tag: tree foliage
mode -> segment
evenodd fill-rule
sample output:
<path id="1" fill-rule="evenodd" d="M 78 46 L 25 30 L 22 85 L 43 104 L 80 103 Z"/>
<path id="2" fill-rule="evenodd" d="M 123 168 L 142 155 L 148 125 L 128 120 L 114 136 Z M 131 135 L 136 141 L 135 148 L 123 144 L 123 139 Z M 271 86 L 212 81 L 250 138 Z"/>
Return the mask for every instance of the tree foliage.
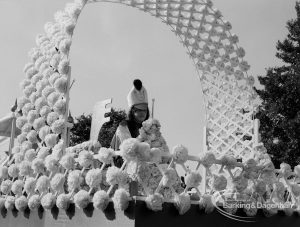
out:
<path id="1" fill-rule="evenodd" d="M 100 132 L 98 138 L 98 140 L 102 146 L 103 147 L 109 147 L 114 134 L 120 122 L 126 118 L 126 114 L 124 110 L 116 110 L 112 108 L 110 112 L 105 115 L 105 117 L 110 117 L 110 121 L 106 123 L 105 122 L 100 130 Z M 87 115 L 82 114 L 81 116 L 77 117 L 76 118 L 74 125 L 70 132 L 70 146 L 73 146 L 89 140 L 91 127 L 92 118 L 91 114 L 87 114 Z"/>
<path id="2" fill-rule="evenodd" d="M 256 116 L 260 121 L 260 130 L 262 141 L 270 154 L 276 167 L 279 167 L 280 163 L 285 162 L 293 166 L 294 166 L 300 163 L 300 63 L 300 3 L 297 1 L 296 6 L 297 18 L 287 21 L 288 36 L 282 41 L 278 41 L 276 47 L 277 51 L 276 56 L 286 64 L 280 67 L 274 67 L 267 69 L 266 76 L 259 76 L 258 78 L 261 84 L 265 87 L 260 90 L 256 89 L 257 92 L 262 100 L 262 103 Z"/>

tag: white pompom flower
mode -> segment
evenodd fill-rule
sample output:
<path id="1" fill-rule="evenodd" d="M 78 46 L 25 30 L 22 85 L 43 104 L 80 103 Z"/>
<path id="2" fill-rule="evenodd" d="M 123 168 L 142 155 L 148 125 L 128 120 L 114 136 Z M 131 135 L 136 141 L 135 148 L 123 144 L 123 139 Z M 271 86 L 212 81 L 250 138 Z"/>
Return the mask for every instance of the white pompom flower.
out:
<path id="1" fill-rule="evenodd" d="M 34 105 L 30 103 L 26 103 L 22 109 L 22 112 L 24 116 L 27 116 L 29 112 L 29 111 L 34 109 Z"/>
<path id="2" fill-rule="evenodd" d="M 175 183 L 177 179 L 177 175 L 176 170 L 172 168 L 167 168 L 169 169 L 166 169 L 163 175 L 162 181 L 162 185 L 165 187 L 169 187 L 175 184 Z"/>
<path id="3" fill-rule="evenodd" d="M 28 177 L 28 179 L 27 177 L 24 185 L 24 189 L 27 194 L 28 195 L 33 193 L 35 189 L 36 181 L 33 177 Z"/>
<path id="4" fill-rule="evenodd" d="M 40 205 L 40 200 L 39 195 L 34 195 L 30 197 L 28 201 L 28 206 L 30 210 L 34 210 L 38 208 Z"/>
<path id="5" fill-rule="evenodd" d="M 43 175 L 41 176 L 37 179 L 37 180 L 36 184 L 35 189 L 38 190 L 39 193 L 41 194 L 48 191 L 49 189 L 50 182 L 48 177 L 44 175 Z"/>
<path id="6" fill-rule="evenodd" d="M 63 119 L 59 119 L 55 121 L 54 121 L 52 125 L 51 124 L 51 129 L 53 133 L 57 134 L 61 134 L 63 131 L 65 127 L 65 120 Z"/>
<path id="7" fill-rule="evenodd" d="M 39 117 L 41 118 L 37 118 L 34 122 L 33 124 L 33 128 L 37 131 L 39 131 L 44 125 L 45 127 L 46 121 L 45 123 L 45 118 L 43 117 Z"/>
<path id="8" fill-rule="evenodd" d="M 213 212 L 213 211 L 215 207 L 212 201 L 212 196 L 210 195 L 205 194 L 200 198 L 199 207 L 200 209 L 204 209 L 206 214 Z"/>
<path id="9" fill-rule="evenodd" d="M 43 106 L 40 111 L 40 115 L 43 117 L 47 118 L 48 114 L 51 112 L 51 108 L 48 106 Z"/>
<path id="10" fill-rule="evenodd" d="M 63 155 L 64 142 L 62 139 L 53 147 L 52 154 L 55 158 L 56 157 L 59 161 Z"/>
<path id="11" fill-rule="evenodd" d="M 53 68 L 57 69 L 61 58 L 61 55 L 60 54 L 56 54 L 51 58 L 50 63 L 50 64 Z M 53 83 L 50 82 L 50 84 L 54 85 L 53 84 Z"/>
<path id="12" fill-rule="evenodd" d="M 182 163 L 182 164 L 186 162 L 188 158 L 188 150 L 185 146 L 181 145 L 176 145 L 173 149 L 172 151 L 174 160 L 175 161 L 178 163 Z"/>
<path id="13" fill-rule="evenodd" d="M 68 74 L 69 70 L 69 60 L 63 59 L 65 60 L 61 60 L 58 66 L 58 70 L 60 74 Z"/>
<path id="14" fill-rule="evenodd" d="M 131 138 L 124 140 L 120 146 L 120 151 L 121 155 L 124 159 L 129 161 L 131 160 L 135 160 L 136 158 L 136 149 L 137 151 L 139 141 L 135 138 Z"/>
<path id="15" fill-rule="evenodd" d="M 60 163 L 63 167 L 64 168 L 67 170 L 70 170 L 74 168 L 75 164 L 75 160 L 73 156 L 74 155 L 68 154 L 65 155 L 61 158 Z"/>
<path id="16" fill-rule="evenodd" d="M 128 180 L 128 176 L 127 173 L 126 173 L 120 169 L 114 166 L 112 166 L 108 168 L 106 174 L 106 179 L 107 183 L 111 185 L 115 185 L 118 184 L 119 186 L 123 186 L 127 184 Z"/>
<path id="17" fill-rule="evenodd" d="M 114 207 L 117 209 L 122 210 L 126 210 L 128 207 L 130 199 L 129 193 L 124 189 L 122 188 L 116 190 L 112 199 L 112 200 L 114 203 Z"/>
<path id="18" fill-rule="evenodd" d="M 17 136 L 17 141 L 20 145 L 21 144 L 25 141 L 26 141 L 26 139 L 27 133 L 23 132 L 21 134 Z"/>
<path id="19" fill-rule="evenodd" d="M 26 138 L 27 140 L 27 135 L 32 129 L 32 124 L 28 123 L 25 123 L 21 130 L 23 133 L 26 133 Z"/>
<path id="20" fill-rule="evenodd" d="M 15 154 L 20 152 L 21 148 L 20 146 L 16 145 L 16 146 L 12 148 L 12 154 Z"/>
<path id="21" fill-rule="evenodd" d="M 87 184 L 90 188 L 96 188 L 100 187 L 100 184 L 102 180 L 102 176 L 101 171 L 100 169 L 92 169 L 88 171 L 86 175 L 85 180 Z"/>
<path id="22" fill-rule="evenodd" d="M 13 158 L 14 157 L 15 164 L 17 164 L 17 165 L 21 163 L 24 159 L 24 155 L 23 152 L 19 152 L 21 153 L 14 154 Z"/>
<path id="23" fill-rule="evenodd" d="M 47 170 L 51 172 L 55 172 L 54 173 L 58 171 L 59 165 L 59 160 L 55 157 L 52 155 L 48 155 L 45 159 L 45 165 Z"/>
<path id="24" fill-rule="evenodd" d="M 23 195 L 19 197 L 15 200 L 15 206 L 18 211 L 24 211 L 27 207 L 28 203 L 28 199 Z"/>
<path id="25" fill-rule="evenodd" d="M 42 160 L 46 158 L 50 153 L 50 148 L 46 147 L 41 147 L 38 152 L 37 157 L 38 159 L 42 159 Z"/>
<path id="26" fill-rule="evenodd" d="M 59 92 L 65 94 L 67 92 L 67 88 L 68 80 L 66 76 L 64 76 L 62 77 L 57 79 L 54 84 L 54 88 Z"/>
<path id="27" fill-rule="evenodd" d="M 218 191 L 222 191 L 222 190 L 226 189 L 227 185 L 227 180 L 225 176 L 221 175 L 214 175 L 213 186 L 214 190 Z"/>
<path id="28" fill-rule="evenodd" d="M 44 160 L 40 158 L 37 158 L 33 160 L 32 163 L 32 168 L 35 174 L 37 174 L 44 173 L 45 167 Z"/>
<path id="29" fill-rule="evenodd" d="M 36 151 L 34 149 L 30 149 L 25 152 L 25 156 L 24 157 L 26 161 L 32 162 L 36 157 Z"/>
<path id="30" fill-rule="evenodd" d="M 19 175 L 22 176 L 27 177 L 25 176 L 30 176 L 33 172 L 32 168 L 31 167 L 31 162 L 25 160 L 23 161 L 19 164 Z"/>
<path id="31" fill-rule="evenodd" d="M 54 111 L 58 113 L 60 115 L 64 115 L 66 111 L 66 103 L 65 99 L 59 99 L 54 105 L 53 107 Z"/>
<path id="32" fill-rule="evenodd" d="M 51 188 L 55 191 L 57 192 L 61 192 L 63 191 L 63 187 L 65 180 L 65 176 L 63 174 L 59 173 L 57 173 L 52 179 L 50 183 Z"/>
<path id="33" fill-rule="evenodd" d="M 84 168 L 87 168 L 93 164 L 93 156 L 89 151 L 85 150 L 81 151 L 79 154 L 78 161 L 80 165 Z"/>
<path id="34" fill-rule="evenodd" d="M 28 113 L 27 117 L 27 121 L 31 124 L 33 124 L 34 120 L 39 117 L 39 115 L 37 111 L 35 110 L 30 110 Z"/>
<path id="35" fill-rule="evenodd" d="M 62 52 L 60 53 L 67 54 L 68 54 L 72 43 L 72 40 L 68 38 L 67 39 L 63 39 L 59 44 L 59 50 Z"/>
<path id="36" fill-rule="evenodd" d="M 23 193 L 22 192 L 24 186 L 24 182 L 21 180 L 17 180 L 13 182 L 12 187 L 11 189 L 14 194 L 18 196 L 19 196 Z"/>
<path id="37" fill-rule="evenodd" d="M 188 194 L 184 192 L 180 194 L 175 196 L 175 205 L 180 215 L 182 215 L 186 213 L 190 208 L 191 207 L 191 203 L 189 194 Z"/>
<path id="38" fill-rule="evenodd" d="M 23 96 L 22 96 L 18 98 L 17 101 L 17 106 L 20 111 L 24 106 L 25 104 L 30 103 L 30 100 L 27 98 Z M 30 85 L 30 82 L 29 83 Z M 28 84 L 27 85 L 28 87 Z"/>
<path id="39" fill-rule="evenodd" d="M 43 141 L 44 141 L 46 136 L 49 134 L 50 134 L 50 127 L 46 125 L 44 126 L 40 129 L 38 134 L 40 139 Z"/>
<path id="40" fill-rule="evenodd" d="M 50 76 L 49 81 L 52 86 L 54 86 L 55 81 L 59 78 L 61 77 L 59 73 L 55 72 L 57 73 L 54 73 Z M 54 68 L 57 68 L 59 62 L 58 62 L 56 67 Z"/>
<path id="41" fill-rule="evenodd" d="M 92 202 L 93 202 L 93 206 L 97 209 L 104 211 L 107 207 L 109 203 L 110 199 L 106 191 L 102 190 L 101 190 L 99 191 L 98 191 L 94 194 Z"/>
<path id="42" fill-rule="evenodd" d="M 8 175 L 13 178 L 17 178 L 19 174 L 19 169 L 17 165 L 15 164 L 11 164 L 8 168 Z"/>
<path id="43" fill-rule="evenodd" d="M 8 195 L 11 191 L 12 185 L 13 184 L 11 180 L 6 180 L 2 181 L 1 185 L 0 189 L 1 187 L 1 192 L 4 194 Z"/>
<path id="44" fill-rule="evenodd" d="M 55 205 L 56 201 L 56 197 L 51 193 L 47 193 L 47 194 L 43 196 L 41 200 L 41 204 L 45 210 L 46 209 L 49 210 Z"/>
<path id="45" fill-rule="evenodd" d="M 37 111 L 41 111 L 39 110 L 44 106 L 48 105 L 47 99 L 45 97 L 42 97 L 38 98 L 35 102 L 35 107 Z"/>
<path id="46" fill-rule="evenodd" d="M 12 210 L 14 208 L 15 202 L 15 197 L 13 196 L 7 196 L 6 199 L 5 204 L 5 208 L 8 210 Z"/>
<path id="47" fill-rule="evenodd" d="M 75 194 L 74 197 L 74 202 L 77 207 L 81 209 L 85 208 L 86 207 L 87 207 L 91 200 L 90 196 L 88 192 L 84 190 L 81 190 Z"/>
<path id="48" fill-rule="evenodd" d="M 46 86 L 42 91 L 42 95 L 46 98 L 52 93 L 56 90 L 50 85 Z"/>
<path id="49" fill-rule="evenodd" d="M 23 90 L 28 86 L 31 84 L 31 80 L 30 79 L 26 79 L 26 78 L 22 80 L 19 86 L 20 86 L 21 90 Z M 19 108 L 19 103 L 18 106 L 19 110 L 20 109 L 22 108 Z"/>
<path id="50" fill-rule="evenodd" d="M 16 124 L 17 128 L 22 129 L 24 125 L 28 122 L 27 118 L 24 116 L 20 116 L 22 117 L 18 117 L 16 120 Z"/>
<path id="51" fill-rule="evenodd" d="M 192 172 L 188 174 L 185 179 L 186 186 L 189 188 L 189 187 L 193 187 L 197 188 L 200 184 L 202 179 L 201 174 L 197 172 Z"/>
<path id="52" fill-rule="evenodd" d="M 60 209 L 62 209 L 67 210 L 71 202 L 71 195 L 69 194 L 60 194 L 57 198 L 56 202 L 56 206 Z"/>
<path id="53" fill-rule="evenodd" d="M 101 162 L 106 164 L 110 164 L 112 162 L 114 153 L 112 149 L 110 148 L 101 147 L 98 154 L 96 155 L 95 156 L 96 160 L 97 159 Z"/>
<path id="54" fill-rule="evenodd" d="M 71 191 L 73 191 L 80 187 L 80 185 L 82 181 L 81 173 L 80 170 L 74 170 L 70 172 L 69 171 L 67 182 L 68 186 L 68 190 Z"/>
<path id="55" fill-rule="evenodd" d="M 52 148 L 56 145 L 57 141 L 57 139 L 58 135 L 56 134 L 49 134 L 45 136 L 45 142 L 47 147 Z"/>
<path id="56" fill-rule="evenodd" d="M 30 149 L 32 149 L 32 143 L 28 141 L 24 141 L 21 145 L 21 152 L 25 154 L 26 151 Z"/>
<path id="57" fill-rule="evenodd" d="M 148 195 L 145 201 L 146 201 L 146 204 L 148 208 L 154 211 L 160 211 L 164 208 L 162 206 L 164 201 L 162 200 L 164 200 L 162 195 L 158 193 L 156 193 L 154 194 Z"/>
<path id="58" fill-rule="evenodd" d="M 54 92 L 50 94 L 49 95 L 47 98 L 48 103 L 50 107 L 54 107 L 55 103 L 59 100 L 60 96 L 61 95 L 57 92 Z"/>
<path id="59" fill-rule="evenodd" d="M 59 119 L 59 114 L 55 112 L 52 112 L 48 114 L 47 119 L 47 123 L 48 125 L 52 125 L 55 121 Z"/>

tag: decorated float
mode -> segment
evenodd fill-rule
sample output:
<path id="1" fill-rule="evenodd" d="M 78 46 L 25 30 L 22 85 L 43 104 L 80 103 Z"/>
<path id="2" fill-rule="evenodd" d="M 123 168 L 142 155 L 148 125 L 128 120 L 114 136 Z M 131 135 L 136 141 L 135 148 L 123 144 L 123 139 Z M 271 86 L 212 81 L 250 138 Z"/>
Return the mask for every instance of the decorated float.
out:
<path id="1" fill-rule="evenodd" d="M 4 226 L 80 226 L 107 225 L 122 226 L 160 226 L 207 225 L 218 226 L 251 225 L 267 225 L 278 226 L 284 224 L 295 226 L 300 225 L 300 165 L 292 169 L 288 164 L 282 163 L 280 169 L 276 169 L 259 138 L 259 122 L 253 118 L 256 108 L 255 101 L 257 97 L 253 89 L 254 78 L 248 75 L 249 65 L 244 59 L 245 53 L 244 49 L 238 46 L 238 36 L 231 33 L 231 24 L 222 19 L 222 14 L 215 8 L 210 0 L 116 0 L 108 1 L 134 7 L 158 18 L 171 28 L 185 47 L 197 70 L 205 99 L 206 111 L 206 125 L 204 129 L 204 142 L 202 152 L 197 155 L 190 155 L 186 145 L 179 144 L 170 149 L 160 131 L 161 127 L 159 120 L 151 118 L 144 122 L 138 137 L 125 140 L 118 151 L 102 147 L 100 143 L 93 139 L 72 147 L 68 145 L 68 131 L 71 126 L 68 122 L 69 94 L 71 71 L 69 53 L 76 24 L 84 7 L 91 7 L 99 1 L 93 0 L 76 0 L 54 15 L 54 21 L 45 24 L 44 33 L 36 36 L 36 46 L 29 53 L 29 63 L 24 66 L 25 79 L 21 83 L 23 94 L 17 101 L 17 105 L 13 112 L 16 126 L 22 132 L 17 137 L 17 145 L 11 144 L 10 153 L 2 163 L 0 169 L 1 188 L 0 207 L 2 216 L 0 223 Z M 114 156 L 121 156 L 124 164 L 119 168 L 115 166 L 113 160 Z M 187 161 L 196 163 L 194 168 L 187 168 Z M 184 184 L 180 180 L 179 175 L 184 175 Z M 92 132 L 98 134 L 99 127 Z M 100 125 L 106 120 L 103 115 L 103 121 L 96 125 Z"/>

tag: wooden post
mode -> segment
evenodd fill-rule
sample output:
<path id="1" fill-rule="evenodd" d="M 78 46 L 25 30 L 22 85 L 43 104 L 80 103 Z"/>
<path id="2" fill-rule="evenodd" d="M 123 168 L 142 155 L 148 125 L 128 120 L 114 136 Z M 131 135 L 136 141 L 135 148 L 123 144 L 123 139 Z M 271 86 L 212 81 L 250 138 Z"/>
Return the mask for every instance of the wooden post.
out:
<path id="1" fill-rule="evenodd" d="M 67 90 L 65 98 L 66 98 L 66 107 L 64 119 L 65 119 L 65 127 L 62 136 L 62 138 L 64 142 L 63 152 L 64 154 L 66 153 L 66 149 L 68 145 L 67 139 L 68 123 L 69 106 L 70 96 L 70 89 L 71 73 L 71 66 L 69 66 L 69 69 L 67 77 Z"/>
<path id="2" fill-rule="evenodd" d="M 15 113 L 11 113 L 13 114 L 12 124 L 11 128 L 12 127 L 10 139 L 9 150 L 9 154 L 7 155 L 11 155 L 13 147 L 14 147 L 15 132 L 16 128 L 16 118 Z"/>
<path id="3" fill-rule="evenodd" d="M 153 97 L 152 102 L 152 108 L 151 117 L 153 120 L 154 116 L 154 105 L 155 99 Z"/>

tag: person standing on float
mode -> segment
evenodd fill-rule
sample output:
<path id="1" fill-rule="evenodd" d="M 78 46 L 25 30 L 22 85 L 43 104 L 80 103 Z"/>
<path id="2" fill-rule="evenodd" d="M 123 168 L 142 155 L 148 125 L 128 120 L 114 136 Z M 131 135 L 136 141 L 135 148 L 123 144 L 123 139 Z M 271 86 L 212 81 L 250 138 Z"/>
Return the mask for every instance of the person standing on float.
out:
<path id="1" fill-rule="evenodd" d="M 111 142 L 111 147 L 115 150 L 119 150 L 121 143 L 125 140 L 129 138 L 135 138 L 139 136 L 139 130 L 142 126 L 142 123 L 149 118 L 150 115 L 148 105 L 148 96 L 147 92 L 140 79 L 133 80 L 133 87 L 128 94 L 127 99 L 129 110 L 128 115 L 126 120 L 122 121 L 119 125 L 113 138 Z"/>

